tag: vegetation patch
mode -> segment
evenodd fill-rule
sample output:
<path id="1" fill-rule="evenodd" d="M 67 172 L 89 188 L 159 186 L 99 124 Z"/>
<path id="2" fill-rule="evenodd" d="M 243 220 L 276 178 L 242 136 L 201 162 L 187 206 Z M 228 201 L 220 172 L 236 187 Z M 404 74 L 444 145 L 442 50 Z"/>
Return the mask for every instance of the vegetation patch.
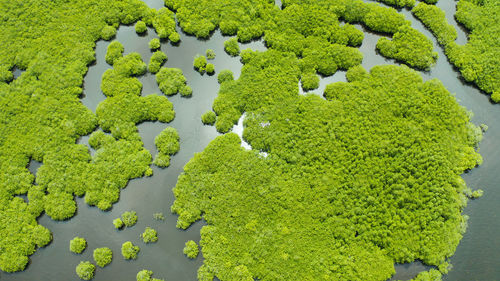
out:
<path id="1" fill-rule="evenodd" d="M 148 270 L 142 270 L 140 271 L 139 271 L 136 277 L 136 280 L 139 281 L 163 281 L 163 279 L 159 279 L 155 278 L 152 277 L 153 273 L 152 271 Z"/>
<path id="2" fill-rule="evenodd" d="M 183 252 L 187 257 L 191 259 L 195 259 L 198 255 L 199 251 L 199 248 L 197 244 L 192 240 L 188 240 L 190 241 L 186 242 Z"/>
<path id="3" fill-rule="evenodd" d="M 87 247 L 87 243 L 85 239 L 80 237 L 74 237 L 70 242 L 70 251 L 74 253 L 79 254 L 83 252 L 86 248 Z"/>
<path id="4" fill-rule="evenodd" d="M 123 243 L 121 248 L 122 256 L 126 259 L 136 259 L 137 257 L 137 255 L 140 250 L 139 246 L 136 246 L 131 243 L 133 242 L 128 241 L 124 243 Z"/>
<path id="5" fill-rule="evenodd" d="M 176 154 L 180 148 L 179 137 L 178 133 L 176 129 L 172 127 L 167 127 L 157 136 L 155 138 L 155 144 L 157 148 L 159 153 L 155 156 L 154 164 L 160 167 L 168 167 L 170 164 L 170 156 Z"/>
<path id="6" fill-rule="evenodd" d="M 103 267 L 104 267 L 110 263 L 111 263 L 113 255 L 111 249 L 107 248 L 108 247 L 104 247 L 102 248 L 98 248 L 94 250 L 93 255 L 94 260 L 98 266 Z"/>
<path id="7" fill-rule="evenodd" d="M 123 213 L 122 212 L 121 219 L 123 223 L 126 227 L 131 227 L 135 225 L 138 219 L 138 218 L 135 211 L 127 211 Z"/>
<path id="8" fill-rule="evenodd" d="M 76 272 L 80 279 L 85 280 L 91 280 L 94 276 L 95 269 L 95 265 L 87 261 L 83 262 L 83 261 L 79 263 L 76 268 Z"/>
<path id="9" fill-rule="evenodd" d="M 147 226 L 145 230 L 141 235 L 141 237 L 144 243 L 153 243 L 157 241 L 158 239 L 157 235 L 157 231 L 155 229 L 148 227 Z"/>

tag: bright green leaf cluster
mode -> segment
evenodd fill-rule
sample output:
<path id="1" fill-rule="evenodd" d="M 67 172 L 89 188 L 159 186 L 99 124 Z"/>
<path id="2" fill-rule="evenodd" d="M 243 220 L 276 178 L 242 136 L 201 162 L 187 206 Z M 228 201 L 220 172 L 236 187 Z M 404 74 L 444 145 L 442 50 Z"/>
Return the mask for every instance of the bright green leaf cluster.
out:
<path id="1" fill-rule="evenodd" d="M 197 257 L 199 252 L 199 249 L 197 243 L 192 240 L 190 240 L 185 243 L 185 248 L 184 246 L 183 252 L 188 258 L 193 259 Z"/>
<path id="2" fill-rule="evenodd" d="M 238 56 L 240 52 L 239 44 L 238 43 L 237 38 L 234 38 L 234 37 L 230 39 L 225 41 L 224 44 L 224 49 L 226 52 L 227 53 L 232 56 Z"/>
<path id="3" fill-rule="evenodd" d="M 136 276 L 136 280 L 139 281 L 165 281 L 162 279 L 152 278 L 153 272 L 149 270 L 140 270 Z"/>
<path id="4" fill-rule="evenodd" d="M 168 68 L 162 67 L 156 75 L 156 80 L 158 85 L 160 89 L 165 95 L 170 96 L 176 94 L 184 88 L 189 86 L 186 85 L 186 79 L 181 69 L 175 68 Z"/>
<path id="5" fill-rule="evenodd" d="M 116 28 L 113 26 L 105 26 L 101 31 L 101 38 L 105 40 L 109 40 L 113 38 L 116 34 Z"/>
<path id="6" fill-rule="evenodd" d="M 154 164 L 160 167 L 168 167 L 170 164 L 170 156 L 178 152 L 180 148 L 179 137 L 178 133 L 176 129 L 172 127 L 167 127 L 157 136 L 155 138 L 155 144 L 157 148 L 159 153 L 155 156 Z"/>
<path id="7" fill-rule="evenodd" d="M 224 82 L 229 81 L 233 81 L 234 79 L 232 71 L 228 70 L 224 70 L 220 71 L 217 77 L 219 85 L 220 84 L 222 84 Z"/>
<path id="8" fill-rule="evenodd" d="M 113 65 L 114 61 L 119 59 L 123 56 L 124 48 L 122 44 L 118 41 L 112 41 L 108 46 L 106 54 L 105 59 L 108 64 Z"/>
<path id="9" fill-rule="evenodd" d="M 206 111 L 203 115 L 202 113 L 201 119 L 203 124 L 208 125 L 213 125 L 215 123 L 216 119 L 216 113 L 210 110 L 208 111 Z"/>
<path id="10" fill-rule="evenodd" d="M 215 59 L 216 55 L 213 49 L 207 49 L 206 52 L 206 57 L 208 60 L 212 60 Z"/>
<path id="11" fill-rule="evenodd" d="M 160 48 L 161 44 L 160 45 L 160 40 L 158 38 L 154 38 L 149 41 L 148 45 L 151 50 L 156 50 Z"/>
<path id="12" fill-rule="evenodd" d="M 141 237 L 144 243 L 153 243 L 157 241 L 158 239 L 157 235 L 157 231 L 155 229 L 148 227 L 147 226 L 145 230 L 141 235 Z"/>
<path id="13" fill-rule="evenodd" d="M 135 25 L 135 29 L 136 33 L 141 34 L 147 31 L 147 27 L 145 22 L 143 21 L 137 21 Z"/>
<path id="14" fill-rule="evenodd" d="M 151 56 L 150 61 L 148 67 L 148 71 L 154 74 L 158 72 L 163 64 L 167 61 L 168 57 L 167 56 L 164 52 L 160 51 L 157 51 Z"/>
<path id="15" fill-rule="evenodd" d="M 203 73 L 205 72 L 205 69 L 207 64 L 207 60 L 205 56 L 200 55 L 196 55 L 194 58 L 193 62 L 193 66 L 198 72 Z"/>
<path id="16" fill-rule="evenodd" d="M 87 261 L 83 262 L 83 261 L 79 263 L 76 268 L 76 272 L 80 279 L 85 280 L 91 280 L 94 276 L 95 269 L 95 265 Z"/>
<path id="17" fill-rule="evenodd" d="M 93 253 L 93 257 L 97 265 L 101 267 L 104 267 L 110 263 L 111 263 L 113 255 L 111 249 L 110 249 L 106 247 L 102 247 L 104 248 L 99 248 L 95 249 Z"/>
<path id="18" fill-rule="evenodd" d="M 87 245 L 87 243 L 85 239 L 80 237 L 74 237 L 70 242 L 70 251 L 74 253 L 80 254 L 81 253 L 86 249 Z"/>
<path id="19" fill-rule="evenodd" d="M 132 244 L 132 242 L 128 241 L 124 243 L 123 242 L 121 250 L 122 254 L 125 259 L 136 259 L 137 257 L 137 255 L 140 250 L 140 248 L 139 247 Z"/>
<path id="20" fill-rule="evenodd" d="M 122 212 L 121 219 L 126 227 L 131 227 L 135 225 L 138 219 L 138 218 L 135 211 L 127 211 L 123 213 Z"/>
<path id="21" fill-rule="evenodd" d="M 302 88 L 304 91 L 308 91 L 316 89 L 319 87 L 319 83 L 320 81 L 319 77 L 315 73 L 307 72 L 306 73 L 302 73 L 301 78 L 301 82 Z"/>
<path id="22" fill-rule="evenodd" d="M 121 218 L 117 218 L 113 220 L 113 224 L 116 229 L 121 229 L 124 225 L 123 220 L 122 222 Z"/>

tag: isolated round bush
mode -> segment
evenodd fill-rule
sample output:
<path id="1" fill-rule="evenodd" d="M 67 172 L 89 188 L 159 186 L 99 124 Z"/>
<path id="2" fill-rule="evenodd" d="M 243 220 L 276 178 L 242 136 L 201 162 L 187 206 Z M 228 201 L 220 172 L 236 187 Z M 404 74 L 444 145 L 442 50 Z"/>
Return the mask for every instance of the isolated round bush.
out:
<path id="1" fill-rule="evenodd" d="M 79 263 L 76 268 L 76 272 L 80 279 L 87 280 L 91 280 L 94 276 L 95 269 L 95 265 L 87 261 L 83 262 L 83 261 Z"/>
<path id="2" fill-rule="evenodd" d="M 152 243 L 158 241 L 157 232 L 155 229 L 148 227 L 147 226 L 145 230 L 141 235 L 141 237 L 144 243 Z"/>
<path id="3" fill-rule="evenodd" d="M 224 48 L 226 52 L 227 53 L 232 56 L 238 56 L 240 52 L 240 50 L 237 39 L 236 38 L 232 38 L 224 42 Z"/>
<path id="4" fill-rule="evenodd" d="M 192 240 L 188 240 L 190 241 L 187 241 L 183 250 L 183 252 L 188 258 L 193 259 L 197 257 L 199 252 L 199 249 L 197 243 Z"/>
<path id="5" fill-rule="evenodd" d="M 123 220 L 122 222 L 121 218 L 117 218 L 113 220 L 113 224 L 116 229 L 121 229 L 124 225 Z"/>
<path id="6" fill-rule="evenodd" d="M 150 40 L 148 44 L 150 49 L 152 50 L 156 50 L 160 48 L 161 44 L 160 45 L 160 40 L 157 38 L 153 38 L 155 39 Z"/>
<path id="7" fill-rule="evenodd" d="M 125 226 L 130 227 L 136 224 L 138 218 L 135 211 L 127 211 L 122 214 L 121 219 L 123 222 Z"/>
<path id="8" fill-rule="evenodd" d="M 176 129 L 172 127 L 167 127 L 157 136 L 155 138 L 155 144 L 158 149 L 160 153 L 171 155 L 177 153 L 180 147 L 179 140 L 180 139 L 178 133 Z"/>
<path id="9" fill-rule="evenodd" d="M 184 97 L 188 97 L 192 96 L 192 93 L 193 91 L 191 87 L 187 85 L 184 85 L 179 91 L 180 95 Z"/>
<path id="10" fill-rule="evenodd" d="M 133 243 L 129 241 L 128 241 L 124 243 L 123 242 L 121 250 L 122 254 L 125 259 L 136 259 L 137 257 L 137 255 L 140 250 L 141 249 L 137 246 L 133 245 Z"/>
<path id="11" fill-rule="evenodd" d="M 136 33 L 141 34 L 145 32 L 146 32 L 147 28 L 146 23 L 142 21 L 138 21 L 135 25 L 135 29 Z"/>
<path id="12" fill-rule="evenodd" d="M 216 120 L 216 116 L 215 112 L 211 111 L 206 111 L 201 117 L 203 124 L 208 125 L 212 125 L 214 124 Z"/>
<path id="13" fill-rule="evenodd" d="M 216 55 L 213 49 L 207 49 L 206 51 L 206 55 L 205 53 L 207 59 L 210 60 L 211 60 L 215 59 Z"/>
<path id="14" fill-rule="evenodd" d="M 80 237 L 74 237 L 70 242 L 70 250 L 71 252 L 79 254 L 83 252 L 87 246 L 87 243 L 85 239 Z"/>
<path id="15" fill-rule="evenodd" d="M 111 263 L 113 255 L 111 249 L 110 249 L 106 247 L 101 247 L 103 248 L 98 248 L 94 250 L 93 255 L 93 257 L 97 265 L 101 267 L 104 267 L 110 263 Z"/>
<path id="16" fill-rule="evenodd" d="M 195 56 L 193 63 L 194 68 L 199 72 L 201 73 L 205 72 L 205 68 L 207 64 L 207 62 L 206 57 L 201 55 L 196 55 L 198 56 Z"/>
<path id="17" fill-rule="evenodd" d="M 214 74 L 215 70 L 214 65 L 212 63 L 208 63 L 206 66 L 206 72 L 209 74 Z"/>
<path id="18" fill-rule="evenodd" d="M 168 37 L 171 42 L 174 43 L 174 44 L 179 42 L 180 41 L 180 37 L 179 33 L 175 32 L 172 33 L 168 36 L 170 37 Z"/>

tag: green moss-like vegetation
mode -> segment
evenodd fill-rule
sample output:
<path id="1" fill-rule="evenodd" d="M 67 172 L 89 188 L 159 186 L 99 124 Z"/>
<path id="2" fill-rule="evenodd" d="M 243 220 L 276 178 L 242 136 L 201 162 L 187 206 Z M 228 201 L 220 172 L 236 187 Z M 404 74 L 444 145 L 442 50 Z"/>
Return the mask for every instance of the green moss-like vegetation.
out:
<path id="1" fill-rule="evenodd" d="M 140 248 L 139 247 L 132 244 L 132 242 L 128 241 L 124 243 L 123 243 L 121 248 L 122 256 L 126 259 L 136 259 L 137 257 L 137 255 L 140 250 Z"/>
<path id="2" fill-rule="evenodd" d="M 207 74 L 211 75 L 215 73 L 215 68 L 213 64 L 212 63 L 208 63 L 205 68 L 205 69 L 207 73 Z"/>
<path id="3" fill-rule="evenodd" d="M 400 8 L 406 7 L 411 8 L 414 6 L 415 6 L 415 0 L 376 0 L 376 1 L 384 3 L 388 5 L 395 6 L 395 7 Z M 437 2 L 437 0 L 423 0 L 426 1 L 433 1 Z"/>
<path id="4" fill-rule="evenodd" d="M 141 21 L 137 21 L 135 25 L 135 29 L 136 33 L 141 34 L 147 31 L 147 27 L 145 22 Z"/>
<path id="5" fill-rule="evenodd" d="M 153 215 L 153 219 L 158 220 L 164 221 L 165 219 L 165 217 L 163 213 L 159 212 L 160 213 L 154 213 Z"/>
<path id="6" fill-rule="evenodd" d="M 70 251 L 74 253 L 80 254 L 81 253 L 86 249 L 87 245 L 87 243 L 85 239 L 80 237 L 74 237 L 70 242 Z"/>
<path id="7" fill-rule="evenodd" d="M 199 248 L 197 244 L 192 240 L 190 240 L 185 243 L 185 248 L 184 246 L 183 252 L 187 257 L 191 259 L 195 259 L 198 255 L 199 251 Z"/>
<path id="8" fill-rule="evenodd" d="M 98 248 L 94 250 L 93 255 L 94 260 L 98 266 L 103 267 L 104 267 L 110 263 L 111 263 L 113 256 L 111 249 L 107 248 L 108 247 L 104 247 L 102 248 Z"/>
<path id="9" fill-rule="evenodd" d="M 121 229 L 124 225 L 123 220 L 122 222 L 121 218 L 117 218 L 113 220 L 113 224 L 116 229 Z"/>
<path id="10" fill-rule="evenodd" d="M 210 110 L 208 111 L 206 111 L 203 115 L 202 113 L 201 119 L 203 124 L 208 125 L 213 125 L 215 123 L 216 119 L 216 113 Z"/>
<path id="11" fill-rule="evenodd" d="M 151 56 L 150 61 L 148 67 L 148 71 L 154 74 L 158 72 L 162 66 L 168 59 L 167 55 L 163 52 L 161 51 L 157 51 Z"/>
<path id="12" fill-rule="evenodd" d="M 180 35 L 176 32 L 174 32 L 169 35 L 169 39 L 172 43 L 176 44 L 180 42 Z"/>
<path id="13" fill-rule="evenodd" d="M 412 11 L 435 36 L 440 44 L 445 48 L 445 52 L 451 63 L 458 67 L 465 80 L 473 82 L 481 89 L 487 93 L 491 94 L 492 101 L 496 102 L 500 102 L 500 51 L 497 38 L 500 32 L 497 24 L 500 20 L 500 2 L 493 0 L 460 0 L 457 5 L 457 11 L 455 15 L 456 20 L 467 28 L 470 32 L 468 38 L 468 42 L 464 45 L 459 45 L 454 42 L 456 38 L 456 32 L 452 26 L 447 23 L 444 12 L 436 6 L 419 3 Z"/>
<path id="14" fill-rule="evenodd" d="M 318 88 L 319 86 L 320 79 L 319 78 L 315 73 L 307 72 L 308 73 L 303 73 L 301 76 L 301 81 L 302 89 L 305 91 L 313 90 Z"/>
<path id="15" fill-rule="evenodd" d="M 109 40 L 113 38 L 116 34 L 116 28 L 113 26 L 105 26 L 101 31 L 101 38 L 105 40 Z"/>
<path id="16" fill-rule="evenodd" d="M 162 67 L 156 75 L 156 80 L 158 85 L 160 89 L 165 95 L 169 96 L 177 94 L 186 84 L 186 79 L 183 74 L 182 70 L 177 68 L 166 68 Z"/>
<path id="17" fill-rule="evenodd" d="M 159 153 L 155 156 L 154 164 L 160 167 L 168 167 L 170 163 L 170 156 L 176 154 L 180 148 L 179 137 L 178 133 L 176 129 L 172 127 L 167 127 L 157 136 L 155 138 L 155 144 L 157 148 Z"/>
<path id="18" fill-rule="evenodd" d="M 135 211 L 127 211 L 123 213 L 122 212 L 121 219 L 126 227 L 131 227 L 135 225 L 138 219 L 138 218 Z"/>
<path id="19" fill-rule="evenodd" d="M 441 281 L 442 279 L 442 275 L 438 270 L 434 269 L 430 269 L 429 271 L 425 271 L 421 272 L 414 278 L 410 281 Z"/>
<path id="20" fill-rule="evenodd" d="M 136 276 L 136 280 L 139 281 L 164 281 L 163 279 L 159 279 L 155 278 L 152 277 L 153 273 L 152 271 L 148 270 L 140 270 Z"/>
<path id="21" fill-rule="evenodd" d="M 206 55 L 205 53 L 207 59 L 210 60 L 211 60 L 215 59 L 216 55 L 214 51 L 215 50 L 209 49 L 207 49 L 206 51 Z"/>
<path id="22" fill-rule="evenodd" d="M 153 243 L 157 241 L 158 239 L 157 235 L 157 231 L 155 229 L 148 227 L 147 226 L 145 230 L 141 235 L 141 237 L 144 243 Z"/>
<path id="23" fill-rule="evenodd" d="M 404 66 L 376 66 L 368 72 L 357 66 L 345 74 L 350 82 L 334 83 L 325 95 L 327 101 L 315 95 L 299 96 L 298 86 L 301 73 L 300 60 L 293 55 L 271 51 L 257 52 L 244 66 L 239 80 L 222 83 L 213 107 L 217 115 L 216 129 L 226 131 L 246 112 L 244 139 L 254 148 L 250 152 L 241 147 L 239 136 L 232 134 L 218 137 L 201 153 L 196 155 L 185 167 L 174 190 L 176 198 L 171 210 L 179 215 L 177 226 L 184 229 L 203 216 L 208 225 L 201 228 L 201 244 L 206 264 L 200 268 L 199 276 L 215 276 L 222 280 L 233 280 L 237 278 L 267 280 L 304 280 L 314 275 L 327 280 L 387 280 L 394 272 L 394 263 L 407 263 L 418 259 L 429 265 L 441 265 L 453 254 L 465 229 L 465 219 L 461 214 L 467 200 L 463 192 L 466 188 L 460 174 L 482 162 L 474 147 L 482 136 L 480 129 L 469 122 L 470 116 L 437 79 L 424 82 L 418 73 Z M 267 157 L 259 156 L 259 151 L 268 152 Z"/>
<path id="24" fill-rule="evenodd" d="M 187 85 L 185 85 L 180 88 L 179 92 L 182 97 L 188 97 L 192 96 L 192 93 L 193 91 L 191 87 Z"/>
<path id="25" fill-rule="evenodd" d="M 151 50 L 156 50 L 160 48 L 161 44 L 160 45 L 160 40 L 158 38 L 154 38 L 149 41 L 148 45 Z"/>
<path id="26" fill-rule="evenodd" d="M 237 38 L 232 38 L 224 42 L 224 49 L 226 52 L 227 53 L 232 56 L 238 56 L 240 52 L 239 44 L 238 43 Z"/>
<path id="27" fill-rule="evenodd" d="M 224 70 L 220 71 L 217 77 L 219 85 L 220 84 L 222 84 L 224 82 L 231 81 L 235 80 L 234 79 L 232 71 L 228 70 Z"/>
<path id="28" fill-rule="evenodd" d="M 76 272 L 80 279 L 85 280 L 91 280 L 94 276 L 95 269 L 95 265 L 87 261 L 83 262 L 83 261 L 79 263 L 76 268 Z"/>
<path id="29" fill-rule="evenodd" d="M 433 51 L 433 45 L 429 38 L 409 26 L 403 26 L 394 34 L 392 40 L 390 40 L 384 37 L 377 42 L 376 48 L 383 56 L 407 63 L 409 65 L 419 69 L 429 69 L 436 62 L 438 54 Z"/>
<path id="30" fill-rule="evenodd" d="M 114 61 L 117 60 L 122 57 L 124 50 L 124 48 L 122 44 L 118 41 L 113 41 L 108 45 L 107 52 L 105 58 L 106 62 L 111 65 L 113 65 Z"/>
<path id="31" fill-rule="evenodd" d="M 193 66 L 198 72 L 203 73 L 205 72 L 205 69 L 207 64 L 207 60 L 205 56 L 200 55 L 196 55 L 194 58 L 193 62 Z"/>

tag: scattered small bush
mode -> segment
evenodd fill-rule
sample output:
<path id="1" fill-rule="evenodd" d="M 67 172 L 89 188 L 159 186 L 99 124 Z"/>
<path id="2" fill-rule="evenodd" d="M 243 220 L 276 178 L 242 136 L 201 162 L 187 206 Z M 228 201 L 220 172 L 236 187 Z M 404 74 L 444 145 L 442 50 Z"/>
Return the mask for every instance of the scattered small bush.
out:
<path id="1" fill-rule="evenodd" d="M 145 230 L 141 235 L 141 237 L 144 243 L 153 243 L 157 241 L 158 239 L 157 235 L 157 231 L 155 229 L 148 227 L 147 226 Z"/>
<path id="2" fill-rule="evenodd" d="M 76 272 L 80 279 L 87 280 L 91 280 L 94 276 L 95 269 L 95 265 L 87 261 L 83 262 L 83 261 L 79 263 L 76 268 Z"/>
<path id="3" fill-rule="evenodd" d="M 152 50 L 156 50 L 160 48 L 161 44 L 160 45 L 160 40 L 157 38 L 153 38 L 155 39 L 150 40 L 148 44 L 150 49 Z"/>
<path id="4" fill-rule="evenodd" d="M 199 250 L 198 245 L 192 240 L 188 240 L 190 241 L 186 242 L 183 252 L 188 258 L 193 259 L 197 257 L 198 256 Z"/>
<path id="5" fill-rule="evenodd" d="M 203 124 L 208 125 L 212 125 L 214 124 L 216 120 L 216 116 L 215 112 L 211 111 L 206 111 L 201 117 Z"/>
<path id="6" fill-rule="evenodd" d="M 110 263 L 111 263 L 113 255 L 111 249 L 107 248 L 108 247 L 102 247 L 104 248 L 99 248 L 95 249 L 93 253 L 93 257 L 97 265 L 101 267 L 104 267 Z"/>
<path id="7" fill-rule="evenodd" d="M 125 211 L 121 216 L 121 218 L 123 222 L 126 227 L 131 227 L 135 225 L 138 219 L 138 218 L 135 211 Z"/>
<path id="8" fill-rule="evenodd" d="M 226 52 L 227 53 L 232 56 L 238 56 L 240 52 L 240 50 L 239 45 L 237 39 L 233 37 L 233 38 L 230 39 L 224 42 L 224 48 Z"/>
<path id="9" fill-rule="evenodd" d="M 70 250 L 71 252 L 79 254 L 83 252 L 87 246 L 87 243 L 85 239 L 80 237 L 74 237 L 70 242 Z"/>
<path id="10" fill-rule="evenodd" d="M 123 242 L 121 250 L 122 254 L 125 259 L 136 259 L 137 257 L 137 255 L 140 250 L 140 248 L 139 247 L 132 244 L 132 242 L 128 241 L 124 243 Z"/>

